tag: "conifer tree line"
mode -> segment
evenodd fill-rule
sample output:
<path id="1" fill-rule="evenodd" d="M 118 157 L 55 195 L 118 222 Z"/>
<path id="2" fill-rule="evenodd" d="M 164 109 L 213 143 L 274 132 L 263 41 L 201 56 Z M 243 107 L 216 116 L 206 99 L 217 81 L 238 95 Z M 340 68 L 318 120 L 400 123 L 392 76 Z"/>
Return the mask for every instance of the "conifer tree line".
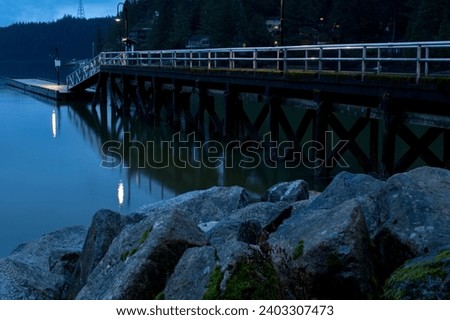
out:
<path id="1" fill-rule="evenodd" d="M 284 12 L 283 45 L 322 43 L 414 41 L 450 40 L 450 0 L 284 0 Z M 266 26 L 266 20 L 280 18 L 281 0 L 127 0 L 130 30 L 145 30 L 145 38 L 140 37 L 138 48 L 153 49 L 184 48 L 190 38 L 197 35 L 209 36 L 210 47 L 251 46 L 270 46 L 277 42 L 280 33 L 269 32 Z M 120 49 L 120 40 L 123 26 L 114 25 L 106 49 Z"/>

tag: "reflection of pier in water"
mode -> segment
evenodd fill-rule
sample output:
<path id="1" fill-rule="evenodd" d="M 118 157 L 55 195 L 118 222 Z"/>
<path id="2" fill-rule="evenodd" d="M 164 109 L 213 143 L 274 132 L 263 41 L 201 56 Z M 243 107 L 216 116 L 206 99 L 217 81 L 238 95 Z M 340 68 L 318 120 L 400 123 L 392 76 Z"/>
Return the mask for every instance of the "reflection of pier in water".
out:
<path id="1" fill-rule="evenodd" d="M 104 161 L 111 162 L 119 152 L 122 162 L 119 167 L 118 162 L 113 164 L 126 172 L 125 191 L 125 202 L 130 200 L 133 179 L 139 187 L 148 182 L 148 191 L 161 199 L 169 198 L 174 195 L 194 190 L 207 188 L 218 185 L 228 186 L 233 185 L 243 185 L 249 189 L 258 192 L 263 192 L 266 187 L 281 180 L 291 179 L 287 172 L 283 172 L 282 168 L 270 170 L 261 166 L 254 169 L 243 169 L 236 166 L 232 168 L 227 168 L 223 165 L 213 169 L 202 166 L 195 168 L 188 165 L 184 168 L 171 165 L 164 168 L 157 168 L 146 165 L 144 152 L 156 152 L 151 155 L 155 159 L 160 159 L 168 163 L 172 163 L 172 159 L 184 159 L 188 154 L 172 149 L 170 156 L 166 150 L 158 147 L 146 150 L 138 148 L 139 145 L 144 146 L 149 140 L 159 146 L 161 141 L 169 143 L 173 138 L 171 129 L 164 125 L 153 127 L 133 115 L 124 116 L 114 112 L 112 108 L 104 106 L 96 108 L 92 108 L 84 103 L 68 108 L 69 119 L 73 122 L 83 137 L 100 155 Z M 120 143 L 121 147 L 113 154 L 108 155 L 104 145 L 109 142 Z M 160 189 L 161 194 L 154 194 L 155 189 Z M 193 150 L 189 149 L 189 155 L 194 157 Z M 226 153 L 221 163 L 226 163 Z M 131 140 L 131 146 L 126 142 Z M 167 159 L 169 155 L 171 159 Z"/>

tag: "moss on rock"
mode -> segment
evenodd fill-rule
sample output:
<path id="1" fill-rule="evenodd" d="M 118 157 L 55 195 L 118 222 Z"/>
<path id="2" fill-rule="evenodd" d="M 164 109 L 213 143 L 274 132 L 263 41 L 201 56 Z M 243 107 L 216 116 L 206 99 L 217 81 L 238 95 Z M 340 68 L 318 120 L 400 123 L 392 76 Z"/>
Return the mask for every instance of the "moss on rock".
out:
<path id="1" fill-rule="evenodd" d="M 223 294 L 223 299 L 235 300 L 236 299 L 267 300 L 280 299 L 280 293 L 281 291 L 279 281 L 275 270 L 271 263 L 267 261 L 261 261 L 261 259 L 252 260 L 242 261 L 237 264 L 233 273 L 227 283 L 225 292 Z"/>
<path id="2" fill-rule="evenodd" d="M 415 263 L 410 262 L 393 273 L 390 278 L 386 281 L 383 298 L 388 299 L 410 299 L 427 298 L 420 296 L 426 292 L 432 298 L 436 298 L 432 293 L 437 286 L 439 286 L 448 274 L 448 267 L 450 259 L 450 250 L 442 250 L 431 259 Z M 429 288 L 426 290 L 422 289 L 428 284 Z"/>
<path id="3" fill-rule="evenodd" d="M 304 241 L 302 240 L 300 240 L 295 248 L 294 248 L 292 256 L 293 259 L 296 260 L 302 256 L 303 255 L 304 247 Z"/>
<path id="4" fill-rule="evenodd" d="M 204 300 L 215 300 L 220 299 L 221 294 L 220 289 L 220 285 L 223 279 L 223 274 L 221 271 L 219 266 L 217 266 L 211 274 L 208 287 L 203 297 Z"/>

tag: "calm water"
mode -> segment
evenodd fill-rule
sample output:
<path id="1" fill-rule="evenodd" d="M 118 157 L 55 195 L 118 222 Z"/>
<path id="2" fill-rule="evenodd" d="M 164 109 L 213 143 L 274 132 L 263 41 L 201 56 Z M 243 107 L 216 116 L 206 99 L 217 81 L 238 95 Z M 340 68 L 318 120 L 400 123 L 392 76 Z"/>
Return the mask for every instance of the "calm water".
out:
<path id="1" fill-rule="evenodd" d="M 152 141 L 169 140 L 172 134 L 166 127 L 152 128 L 139 122 L 111 117 L 109 108 L 103 115 L 99 111 L 93 114 L 87 102 L 64 106 L 57 106 L 52 102 L 0 85 L 0 146 L 2 150 L 0 160 L 0 256 L 5 256 L 19 244 L 35 239 L 43 234 L 70 225 L 89 225 L 94 213 L 103 207 L 123 213 L 130 213 L 143 205 L 196 189 L 202 189 L 217 185 L 241 185 L 252 191 L 261 192 L 276 182 L 305 177 L 305 173 L 298 170 L 268 169 L 263 166 L 251 170 L 238 168 L 226 169 L 222 167 L 211 169 L 204 168 L 196 169 L 170 167 L 163 169 L 141 168 L 125 163 L 115 168 L 101 167 L 102 160 L 113 160 L 102 154 L 102 144 L 110 140 L 123 141 L 124 132 L 130 132 L 134 141 Z"/>

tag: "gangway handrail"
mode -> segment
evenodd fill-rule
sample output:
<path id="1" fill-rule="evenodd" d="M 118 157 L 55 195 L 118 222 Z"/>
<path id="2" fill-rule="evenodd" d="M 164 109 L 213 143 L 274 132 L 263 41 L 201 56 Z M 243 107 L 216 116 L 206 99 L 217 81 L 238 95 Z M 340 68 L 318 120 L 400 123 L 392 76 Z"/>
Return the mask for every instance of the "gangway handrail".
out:
<path id="1" fill-rule="evenodd" d="M 149 67 L 192 68 L 243 70 L 250 70 L 254 71 L 272 69 L 286 73 L 292 71 L 312 71 L 320 75 L 326 72 L 333 71 L 338 73 L 351 72 L 360 75 L 362 82 L 368 74 L 379 74 L 394 71 L 385 69 L 384 65 L 395 65 L 402 70 L 398 73 L 414 76 L 418 83 L 422 77 L 429 77 L 432 73 L 443 72 L 445 76 L 450 76 L 450 41 L 429 41 L 427 42 L 399 42 L 377 43 L 329 44 L 271 47 L 244 47 L 164 50 L 103 52 L 82 66 L 67 77 L 66 82 L 69 89 L 84 81 L 99 72 L 101 66 L 107 66 L 116 65 L 149 68 Z"/>

